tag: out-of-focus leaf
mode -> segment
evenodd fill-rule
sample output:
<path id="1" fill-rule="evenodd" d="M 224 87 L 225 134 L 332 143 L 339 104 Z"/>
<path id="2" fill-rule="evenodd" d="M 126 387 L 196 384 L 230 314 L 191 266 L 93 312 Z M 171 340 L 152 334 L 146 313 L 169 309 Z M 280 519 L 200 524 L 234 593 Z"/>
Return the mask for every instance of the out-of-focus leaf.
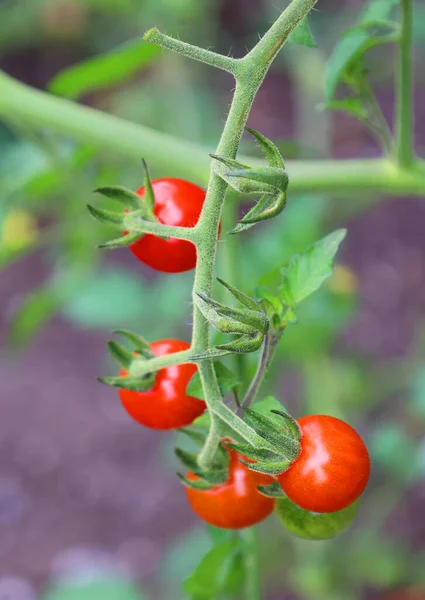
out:
<path id="1" fill-rule="evenodd" d="M 70 98 L 76 99 L 87 93 L 96 91 L 119 84 L 132 76 L 138 71 L 150 65 L 161 52 L 161 48 L 153 44 L 146 42 L 141 39 L 135 39 L 120 46 L 102 55 L 91 58 L 63 70 L 51 80 L 48 87 L 51 92 Z"/>
<path id="2" fill-rule="evenodd" d="M 10 324 L 8 332 L 8 343 L 13 349 L 18 349 L 25 345 L 43 326 L 46 322 L 50 320 L 54 314 L 58 312 L 62 307 L 84 284 L 86 277 L 84 273 L 70 270 L 60 273 L 51 280 L 48 284 L 33 291 L 27 296 L 13 317 Z"/>
<path id="3" fill-rule="evenodd" d="M 114 328 L 130 323 L 143 315 L 145 304 L 145 288 L 134 275 L 122 269 L 116 270 L 108 269 L 92 277 L 68 303 L 64 306 L 63 311 L 66 316 L 80 325 L 87 327 Z"/>
<path id="4" fill-rule="evenodd" d="M 340 229 L 330 234 L 321 240 L 311 245 L 309 249 L 304 253 L 293 257 L 284 271 L 283 278 L 283 283 L 280 292 L 280 296 L 285 303 L 292 307 L 296 305 L 313 293 L 320 287 L 324 280 L 328 278 L 332 273 L 333 261 L 340 244 L 348 232 L 344 229 Z"/>
<path id="5" fill-rule="evenodd" d="M 243 575 L 243 565 L 241 559 L 241 551 L 239 539 L 233 539 L 218 545 L 212 548 L 201 561 L 193 574 L 184 583 L 184 591 L 189 594 L 191 598 L 198 600 L 205 599 L 214 599 L 225 593 L 234 592 Z"/>
<path id="6" fill-rule="evenodd" d="M 392 41 L 396 41 L 398 33 L 394 27 L 394 23 L 388 20 L 392 10 L 399 0 L 372 0 L 362 13 L 359 24 L 349 30 L 341 37 L 328 61 L 325 77 L 325 96 L 328 101 L 332 99 L 338 84 L 349 68 L 358 62 L 366 51 L 375 46 Z"/>
<path id="7" fill-rule="evenodd" d="M 349 560 L 351 565 L 350 572 L 350 576 L 354 579 L 364 584 L 379 587 L 388 587 L 403 581 L 406 573 L 406 551 L 400 543 L 381 536 L 370 536 L 366 539 L 359 537 L 357 544 L 351 543 L 344 554 L 344 561 Z"/>
<path id="8" fill-rule="evenodd" d="M 424 369 L 415 374 L 412 384 L 412 390 L 410 398 L 410 405 L 414 413 L 420 417 L 425 419 L 425 369 Z"/>
<path id="9" fill-rule="evenodd" d="M 299 24 L 290 36 L 289 40 L 298 44 L 306 46 L 312 48 L 317 46 L 316 42 L 312 33 L 309 26 L 308 18 L 306 16 Z"/>
<path id="10" fill-rule="evenodd" d="M 68 582 L 64 581 L 51 585 L 46 592 L 42 595 L 41 600 L 147 600 L 147 597 L 138 584 L 129 581 L 118 579 L 106 579 L 102 580 L 82 581 L 77 580 Z"/>
<path id="11" fill-rule="evenodd" d="M 224 365 L 224 364 L 217 360 L 214 364 L 218 382 L 222 396 L 235 387 L 238 383 L 233 372 Z M 202 399 L 204 399 L 204 393 L 199 373 L 197 370 L 189 382 L 186 392 L 189 395 Z"/>
<path id="12" fill-rule="evenodd" d="M 207 534 L 204 527 L 200 526 L 192 529 L 178 538 L 168 549 L 160 566 L 158 574 L 157 583 L 160 587 L 160 598 L 166 600 L 180 600 L 184 597 L 181 591 L 182 580 L 190 576 L 199 562 L 200 557 L 205 555 L 210 550 L 212 545 L 210 537 Z M 187 596 L 185 593 L 184 598 L 187 600 Z"/>
<path id="13" fill-rule="evenodd" d="M 323 110 L 328 110 L 341 111 L 350 114 L 360 120 L 365 120 L 367 117 L 367 111 L 361 99 L 359 98 L 347 98 L 340 100 L 333 100 L 321 105 L 319 108 Z"/>
<path id="14" fill-rule="evenodd" d="M 414 439 L 409 436 L 402 427 L 394 423 L 382 423 L 379 427 L 374 430 L 369 441 L 369 449 L 374 463 L 379 465 L 386 472 L 394 476 L 408 481 L 417 476 L 422 476 L 422 470 L 420 466 L 419 457 Z"/>

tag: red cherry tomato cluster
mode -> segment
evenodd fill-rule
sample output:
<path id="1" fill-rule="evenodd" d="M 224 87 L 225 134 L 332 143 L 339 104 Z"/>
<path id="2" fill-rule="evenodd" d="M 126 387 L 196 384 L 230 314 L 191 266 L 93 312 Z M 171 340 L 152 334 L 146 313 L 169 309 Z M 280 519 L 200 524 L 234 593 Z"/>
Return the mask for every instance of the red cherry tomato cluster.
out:
<path id="1" fill-rule="evenodd" d="M 355 513 L 337 513 L 354 504 L 366 486 L 370 472 L 370 459 L 365 445 L 354 429 L 339 419 L 321 414 L 301 418 L 298 422 L 301 429 L 301 452 L 297 459 L 277 479 L 288 500 L 279 504 L 279 515 L 289 529 L 312 539 L 320 539 L 345 528 Z M 277 481 L 273 476 L 257 473 L 241 463 L 236 452 L 228 448 L 229 468 L 227 481 L 208 490 L 186 488 L 189 502 L 195 512 L 205 521 L 217 527 L 232 529 L 248 527 L 265 519 L 275 509 L 276 499 L 260 494 L 257 487 Z M 131 417 L 144 426 L 161 430 L 176 429 L 189 425 L 207 409 L 205 403 L 200 399 L 187 395 L 186 388 L 197 367 L 191 363 L 167 367 L 159 371 L 150 391 L 138 392 L 120 389 L 121 401 Z M 204 189 L 181 179 L 166 178 L 153 181 L 154 213 L 159 222 L 170 226 L 195 227 L 201 214 L 206 195 Z M 196 247 L 188 240 L 164 239 L 148 233 L 130 246 L 132 253 L 144 263 L 161 272 L 176 273 L 193 269 L 196 265 Z M 151 350 L 156 357 L 188 349 L 189 343 L 169 339 L 151 343 Z M 196 481 L 199 477 L 188 472 L 187 480 Z M 145 187 L 136 190 L 141 197 L 145 197 Z M 318 518 L 319 513 L 333 513 L 328 517 Z M 329 521 L 332 531 L 327 531 Z"/>
<path id="2" fill-rule="evenodd" d="M 154 214 L 160 223 L 171 226 L 194 227 L 197 223 L 202 210 L 206 194 L 204 190 L 198 186 L 185 180 L 170 178 L 153 180 L 152 185 L 154 196 Z M 196 265 L 196 246 L 189 241 L 172 238 L 166 239 L 150 234 L 145 234 L 136 242 L 130 245 L 130 250 L 140 261 L 158 271 L 169 273 L 179 273 L 193 269 Z M 142 198 L 145 194 L 145 188 L 141 187 L 136 193 Z"/>

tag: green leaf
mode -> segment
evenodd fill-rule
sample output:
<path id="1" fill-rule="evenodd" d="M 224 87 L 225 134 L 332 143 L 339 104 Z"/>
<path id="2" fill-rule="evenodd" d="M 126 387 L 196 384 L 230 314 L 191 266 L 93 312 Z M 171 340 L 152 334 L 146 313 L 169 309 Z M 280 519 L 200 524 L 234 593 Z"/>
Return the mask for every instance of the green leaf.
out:
<path id="1" fill-rule="evenodd" d="M 106 53 L 86 60 L 63 70 L 51 80 L 48 86 L 49 91 L 75 100 L 85 94 L 117 85 L 130 78 L 138 71 L 149 66 L 161 52 L 161 48 L 153 44 L 146 42 L 141 39 L 135 39 L 117 47 Z"/>
<path id="2" fill-rule="evenodd" d="M 89 581 L 81 580 L 60 582 L 50 586 L 46 592 L 42 595 L 41 600 L 146 600 L 147 596 L 142 591 L 139 585 L 135 583 L 119 579 L 105 578 L 104 580 L 94 581 Z"/>
<path id="3" fill-rule="evenodd" d="M 350 98 L 350 97 L 340 100 L 333 100 L 323 104 L 319 108 L 323 110 L 329 110 L 340 111 L 345 112 L 353 116 L 362 121 L 367 120 L 368 113 L 361 98 Z"/>
<path id="4" fill-rule="evenodd" d="M 218 382 L 222 396 L 223 396 L 232 389 L 239 385 L 232 371 L 219 361 L 214 361 L 214 365 Z M 199 373 L 197 370 L 189 382 L 186 392 L 187 394 L 204 400 L 204 393 Z"/>
<path id="5" fill-rule="evenodd" d="M 131 323 L 142 317 L 145 303 L 145 289 L 136 277 L 122 269 L 110 269 L 93 276 L 66 305 L 63 310 L 64 314 L 71 320 L 77 323 L 81 326 L 95 328 L 113 328 Z"/>
<path id="6" fill-rule="evenodd" d="M 306 17 L 300 21 L 300 22 L 289 38 L 289 40 L 297 44 L 306 46 L 312 48 L 317 46 L 315 39 L 311 32 L 309 25 L 308 18 Z"/>
<path id="7" fill-rule="evenodd" d="M 340 39 L 328 61 L 325 76 L 325 96 L 328 101 L 332 99 L 338 84 L 349 69 L 359 61 L 367 50 L 379 44 L 397 41 L 398 33 L 394 27 L 394 22 L 387 21 L 393 7 L 400 0 L 372 0 L 363 12 L 359 24 L 346 32 Z"/>
<path id="8" fill-rule="evenodd" d="M 238 538 L 224 542 L 212 548 L 201 561 L 195 571 L 184 583 L 184 591 L 194 598 L 201 600 L 214 599 L 220 597 L 221 594 L 231 592 L 236 587 L 234 582 L 239 583 L 243 570 L 241 562 L 237 557 L 241 554 L 240 543 Z"/>
<path id="9" fill-rule="evenodd" d="M 303 254 L 294 256 L 289 263 L 288 267 L 283 271 L 283 282 L 280 292 L 280 296 L 285 303 L 290 307 L 294 307 L 307 297 L 316 291 L 327 278 L 332 274 L 334 258 L 341 242 L 345 237 L 347 233 L 345 229 L 340 229 L 332 233 L 321 240 L 311 245 L 309 249 Z"/>
<path id="10" fill-rule="evenodd" d="M 7 337 L 7 341 L 13 349 L 19 349 L 29 342 L 30 339 L 68 302 L 76 295 L 86 282 L 86 277 L 84 273 L 70 270 L 54 277 L 45 286 L 34 290 L 27 296 L 13 317 L 10 324 Z"/>

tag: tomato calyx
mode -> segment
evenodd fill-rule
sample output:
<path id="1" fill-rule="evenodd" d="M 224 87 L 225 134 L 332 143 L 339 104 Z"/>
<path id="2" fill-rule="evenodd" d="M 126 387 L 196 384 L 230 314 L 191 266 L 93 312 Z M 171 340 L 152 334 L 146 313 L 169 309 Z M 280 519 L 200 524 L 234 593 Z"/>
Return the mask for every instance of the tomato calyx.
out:
<path id="1" fill-rule="evenodd" d="M 95 219 L 101 222 L 125 232 L 123 236 L 105 243 L 99 246 L 101 248 L 114 248 L 118 247 L 129 246 L 139 240 L 143 234 L 143 227 L 148 223 L 160 223 L 154 213 L 155 200 L 153 188 L 146 161 L 142 159 L 145 174 L 144 183 L 144 195 L 142 196 L 122 186 L 104 186 L 98 188 L 94 191 L 124 206 L 124 212 L 117 212 L 90 205 L 86 205 L 89 211 Z M 163 232 L 157 236 L 164 238 L 163 226 L 160 231 Z"/>
<path id="2" fill-rule="evenodd" d="M 108 347 L 112 357 L 128 372 L 135 358 L 145 360 L 153 359 L 154 355 L 150 348 L 149 343 L 141 336 L 128 330 L 118 330 L 113 333 L 121 335 L 129 341 L 133 346 L 133 351 L 114 341 L 108 341 Z M 122 375 L 118 377 L 112 377 L 98 378 L 99 382 L 112 386 L 138 392 L 149 390 L 155 382 L 156 372 L 150 372 L 141 377 L 135 377 L 128 375 Z"/>
<path id="3" fill-rule="evenodd" d="M 296 420 L 287 413 L 279 410 L 270 411 L 283 419 L 283 424 L 265 415 L 260 414 L 256 410 L 247 408 L 244 412 L 244 419 L 267 443 L 267 448 L 255 447 L 248 444 L 234 443 L 228 443 L 229 447 L 245 457 L 240 461 L 251 470 L 261 473 L 272 475 L 278 475 L 289 468 L 299 455 L 301 451 L 301 432 Z"/>
<path id="4" fill-rule="evenodd" d="M 230 444 L 221 442 L 216 453 L 210 468 L 206 470 L 199 467 L 196 454 L 188 452 L 180 448 L 175 448 L 175 454 L 182 464 L 195 478 L 189 478 L 178 472 L 177 475 L 184 485 L 193 489 L 202 491 L 211 489 L 226 482 L 229 476 L 229 466 L 230 462 L 229 455 L 229 451 L 225 448 Z M 201 448 L 205 443 L 208 432 L 205 430 L 196 429 L 191 427 L 179 430 L 184 433 L 197 445 Z"/>
<path id="5" fill-rule="evenodd" d="M 218 175 L 234 189 L 245 195 L 261 195 L 260 199 L 256 204 L 229 233 L 234 234 L 248 230 L 257 223 L 273 218 L 281 213 L 286 206 L 286 192 L 288 185 L 288 178 L 283 159 L 276 145 L 256 130 L 247 128 L 248 132 L 257 140 L 270 166 L 262 168 L 253 168 L 232 159 L 213 154 L 209 155 L 218 162 L 217 171 Z"/>
<path id="6" fill-rule="evenodd" d="M 249 296 L 218 278 L 219 283 L 224 286 L 245 308 L 235 308 L 227 306 L 216 301 L 202 292 L 197 292 L 195 300 L 197 306 L 209 323 L 220 332 L 239 336 L 233 342 L 217 345 L 203 353 L 192 356 L 192 360 L 199 360 L 223 356 L 234 353 L 246 353 L 258 350 L 263 343 L 269 328 L 269 319 L 259 304 Z"/>

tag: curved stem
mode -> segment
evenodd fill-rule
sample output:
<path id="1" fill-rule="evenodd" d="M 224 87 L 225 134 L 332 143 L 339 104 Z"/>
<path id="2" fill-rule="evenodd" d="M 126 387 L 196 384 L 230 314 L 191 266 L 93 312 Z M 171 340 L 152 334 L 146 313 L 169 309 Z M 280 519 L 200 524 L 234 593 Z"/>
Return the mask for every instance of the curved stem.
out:
<path id="1" fill-rule="evenodd" d="M 257 370 L 246 394 L 241 406 L 244 408 L 250 407 L 254 401 L 261 386 L 268 369 L 273 359 L 280 336 L 273 335 L 269 333 L 266 335 L 261 358 L 258 364 Z"/>
<path id="2" fill-rule="evenodd" d="M 413 0 L 402 0 L 401 5 L 402 16 L 401 33 L 399 45 L 399 53 L 396 84 L 397 98 L 397 119 L 396 123 L 397 143 L 397 159 L 400 166 L 407 167 L 411 165 L 414 159 L 413 137 L 412 133 L 413 129 L 413 103 L 412 99 L 413 87 L 413 69 L 412 65 L 413 43 Z"/>

